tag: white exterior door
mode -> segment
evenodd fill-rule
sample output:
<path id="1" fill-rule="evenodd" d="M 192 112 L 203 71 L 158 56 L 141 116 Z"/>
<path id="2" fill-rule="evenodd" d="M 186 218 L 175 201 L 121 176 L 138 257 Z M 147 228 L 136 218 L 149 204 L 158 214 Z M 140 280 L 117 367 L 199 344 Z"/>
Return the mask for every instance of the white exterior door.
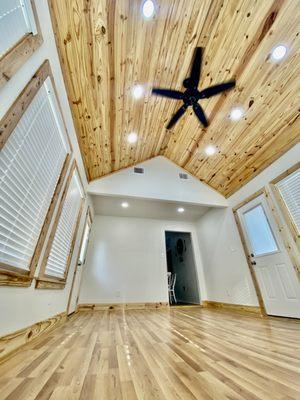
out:
<path id="1" fill-rule="evenodd" d="M 300 282 L 299 277 L 292 264 L 267 203 L 264 195 L 262 194 L 249 202 L 237 210 L 244 236 L 251 260 L 264 302 L 267 314 L 271 315 L 300 318 Z"/>

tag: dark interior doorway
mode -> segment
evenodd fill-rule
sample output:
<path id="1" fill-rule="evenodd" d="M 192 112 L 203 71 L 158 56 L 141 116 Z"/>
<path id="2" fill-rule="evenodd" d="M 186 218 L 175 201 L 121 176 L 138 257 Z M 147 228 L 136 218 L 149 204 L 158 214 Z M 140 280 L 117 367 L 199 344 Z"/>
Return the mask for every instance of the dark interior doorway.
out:
<path id="1" fill-rule="evenodd" d="M 200 304 L 200 294 L 198 280 L 191 237 L 191 233 L 167 231 L 165 233 L 166 252 L 168 276 L 169 288 L 169 299 L 171 305 L 180 304 Z M 170 293 L 172 289 L 172 283 L 175 279 L 174 292 Z"/>

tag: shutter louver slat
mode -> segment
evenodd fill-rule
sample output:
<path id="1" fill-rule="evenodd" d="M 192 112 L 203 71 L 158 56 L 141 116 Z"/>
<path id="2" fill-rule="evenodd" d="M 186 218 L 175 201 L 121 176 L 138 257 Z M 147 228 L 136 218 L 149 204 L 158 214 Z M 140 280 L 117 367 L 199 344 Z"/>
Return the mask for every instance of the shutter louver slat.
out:
<path id="1" fill-rule="evenodd" d="M 47 261 L 45 272 L 46 276 L 52 276 L 60 278 L 64 278 L 66 270 L 76 224 L 80 209 L 82 200 L 82 196 L 76 171 L 74 171 L 65 199 L 50 251 Z"/>
<path id="2" fill-rule="evenodd" d="M 300 232 L 300 168 L 288 176 L 280 181 L 276 183 L 276 188 L 277 187 L 286 206 L 292 220 L 299 234 Z"/>
<path id="3" fill-rule="evenodd" d="M 30 266 L 30 262 L 56 186 L 66 157 L 70 150 L 64 136 L 64 127 L 56 124 L 62 120 L 57 116 L 60 112 L 53 94 L 50 78 L 47 78 L 43 85 L 38 91 L 11 134 L 0 154 L 0 261 L 15 267 L 28 270 Z"/>
<path id="4" fill-rule="evenodd" d="M 0 0 L 0 35 L 1 39 L 0 44 L 0 57 L 4 54 L 28 33 L 32 32 L 36 33 L 36 27 L 30 25 L 35 23 L 31 18 L 32 12 L 30 1 L 26 0 L 26 7 L 23 7 L 20 0 Z"/>

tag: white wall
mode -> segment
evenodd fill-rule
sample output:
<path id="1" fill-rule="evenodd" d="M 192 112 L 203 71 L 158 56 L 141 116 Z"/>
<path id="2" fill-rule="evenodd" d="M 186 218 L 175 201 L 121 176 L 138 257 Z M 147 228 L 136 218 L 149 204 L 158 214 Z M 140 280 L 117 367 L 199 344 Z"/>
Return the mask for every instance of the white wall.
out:
<path id="1" fill-rule="evenodd" d="M 165 230 L 191 232 L 199 280 L 201 297 L 206 299 L 206 291 L 195 227 L 193 223 L 134 218 L 99 216 L 95 216 L 92 228 L 82 286 L 79 303 L 103 303 L 164 302 L 168 302 L 167 277 L 167 269 L 165 247 Z"/>
<path id="2" fill-rule="evenodd" d="M 228 204 L 226 199 L 216 191 L 192 176 L 188 174 L 189 179 L 185 180 L 179 179 L 179 172 L 186 172 L 166 158 L 159 156 L 138 165 L 145 168 L 145 173 L 140 175 L 133 173 L 133 167 L 128 168 L 94 181 L 89 184 L 88 189 L 89 193 L 119 196 L 129 196 L 150 199 L 155 199 L 185 202 L 195 204 L 214 206 L 227 206 Z"/>
<path id="3" fill-rule="evenodd" d="M 240 238 L 233 215 L 232 208 L 237 205 L 248 197 L 268 184 L 272 180 L 290 167 L 297 163 L 300 158 L 300 144 L 298 144 L 280 158 L 228 199 L 230 207 L 226 209 L 212 209 L 199 219 L 197 223 L 197 231 L 207 287 L 207 300 L 225 302 L 236 304 L 257 305 L 258 303 L 252 280 L 247 263 Z"/>
<path id="4" fill-rule="evenodd" d="M 49 59 L 54 77 L 60 103 L 62 108 L 65 121 L 72 145 L 74 156 L 77 160 L 80 172 L 85 188 L 87 187 L 87 183 L 80 154 L 64 84 L 54 39 L 48 7 L 47 0 L 35 1 L 44 41 L 42 45 L 22 67 L 6 85 L 0 89 L 0 120 L 15 100 L 45 59 Z M 75 257 L 77 253 L 76 247 L 72 261 L 67 284 L 64 290 L 40 290 L 34 289 L 34 282 L 30 288 L 6 287 L 0 285 L 0 336 L 22 328 L 66 310 L 67 303 L 74 267 Z M 77 239 L 77 247 L 80 236 L 80 230 Z M 39 270 L 38 266 L 36 273 L 36 277 Z"/>

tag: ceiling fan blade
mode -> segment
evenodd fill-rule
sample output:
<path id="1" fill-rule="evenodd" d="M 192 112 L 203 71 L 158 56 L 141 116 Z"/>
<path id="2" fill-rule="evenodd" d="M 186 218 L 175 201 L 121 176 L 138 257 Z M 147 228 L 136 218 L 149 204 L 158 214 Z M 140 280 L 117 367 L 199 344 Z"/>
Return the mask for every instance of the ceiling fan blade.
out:
<path id="1" fill-rule="evenodd" d="M 197 88 L 199 83 L 200 77 L 201 68 L 202 60 L 202 48 L 200 47 L 196 47 L 194 54 L 192 66 L 191 70 L 191 74 L 189 80 L 189 86 Z"/>
<path id="2" fill-rule="evenodd" d="M 193 105 L 193 109 L 196 115 L 200 121 L 203 125 L 204 127 L 208 127 L 208 125 L 209 125 L 203 110 L 201 106 L 197 103 L 196 103 L 194 104 Z"/>
<path id="3" fill-rule="evenodd" d="M 169 122 L 166 128 L 167 129 L 171 129 L 171 127 L 173 127 L 179 119 L 184 113 L 186 111 L 187 107 L 188 106 L 184 105 L 178 109 Z"/>
<path id="4" fill-rule="evenodd" d="M 209 98 L 222 92 L 226 90 L 228 90 L 234 87 L 236 83 L 235 80 L 231 80 L 233 81 L 226 82 L 221 84 L 215 85 L 201 91 L 200 92 L 199 96 L 201 97 L 199 98 Z"/>
<path id="5" fill-rule="evenodd" d="M 152 94 L 156 94 L 156 95 L 170 98 L 175 99 L 181 99 L 183 98 L 183 94 L 181 92 L 174 90 L 157 88 L 153 88 L 152 90 Z"/>

